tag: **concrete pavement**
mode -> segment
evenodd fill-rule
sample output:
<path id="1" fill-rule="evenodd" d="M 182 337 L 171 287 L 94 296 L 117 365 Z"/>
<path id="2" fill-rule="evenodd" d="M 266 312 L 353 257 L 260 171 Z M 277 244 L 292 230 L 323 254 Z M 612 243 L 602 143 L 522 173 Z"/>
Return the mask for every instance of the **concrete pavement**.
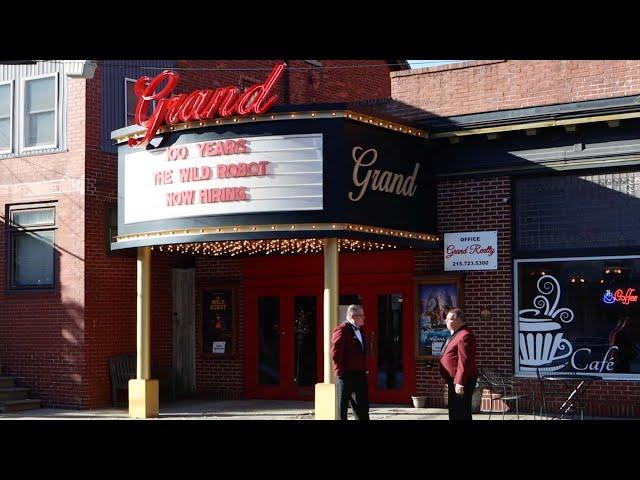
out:
<path id="1" fill-rule="evenodd" d="M 314 420 L 314 402 L 267 400 L 218 400 L 186 399 L 161 404 L 159 420 Z M 20 412 L 0 414 L 0 419 L 39 420 L 129 420 L 128 411 L 123 408 L 110 408 L 90 410 L 81 410 L 50 408 L 42 408 Z M 404 405 L 372 405 L 370 409 L 371 420 L 448 420 L 447 410 L 435 408 L 415 408 Z M 474 420 L 489 420 L 489 415 L 485 413 L 474 414 Z M 491 414 L 491 420 L 502 420 L 502 413 Z M 532 414 L 519 415 L 521 420 L 533 420 Z M 507 414 L 504 419 L 515 420 L 516 414 Z"/>

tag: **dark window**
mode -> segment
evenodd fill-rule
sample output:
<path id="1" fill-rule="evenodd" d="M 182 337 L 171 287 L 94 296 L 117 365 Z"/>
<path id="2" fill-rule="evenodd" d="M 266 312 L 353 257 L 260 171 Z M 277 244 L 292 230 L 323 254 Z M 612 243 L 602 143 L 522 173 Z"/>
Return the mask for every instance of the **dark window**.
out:
<path id="1" fill-rule="evenodd" d="M 616 172 L 587 175 L 569 175 L 519 179 L 515 183 L 515 251 L 526 252 L 581 249 L 640 247 L 640 216 L 636 214 L 640 208 L 640 172 Z"/>
<path id="2" fill-rule="evenodd" d="M 135 110 L 137 105 L 138 99 L 134 91 L 136 80 L 127 78 L 125 78 L 125 126 L 134 125 L 135 123 Z M 147 118 L 152 114 L 156 104 L 155 100 L 147 104 Z"/>
<path id="3" fill-rule="evenodd" d="M 520 371 L 533 373 L 538 366 L 554 368 L 558 371 L 572 371 L 617 377 L 621 375 L 640 374 L 640 258 L 613 257 L 602 259 L 568 260 L 556 261 L 517 261 L 517 280 L 516 353 Z"/>
<path id="4" fill-rule="evenodd" d="M 49 289 L 55 287 L 55 231 L 57 227 L 56 223 L 55 206 L 51 204 L 31 204 L 29 205 L 14 205 L 9 207 L 8 239 L 9 253 L 9 285 L 11 290 L 26 289 Z"/>

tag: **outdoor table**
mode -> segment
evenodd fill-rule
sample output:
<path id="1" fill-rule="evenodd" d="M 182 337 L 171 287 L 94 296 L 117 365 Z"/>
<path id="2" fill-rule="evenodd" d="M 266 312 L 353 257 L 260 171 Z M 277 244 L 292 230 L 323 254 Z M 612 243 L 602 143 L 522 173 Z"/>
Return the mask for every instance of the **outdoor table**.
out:
<path id="1" fill-rule="evenodd" d="M 542 380 L 553 382 L 561 382 L 568 394 L 567 398 L 560 408 L 560 420 L 573 408 L 580 409 L 581 413 L 581 419 L 584 419 L 584 411 L 583 396 L 585 391 L 592 382 L 598 380 L 602 380 L 601 376 L 586 374 L 565 374 L 560 373 L 551 375 L 544 376 Z"/>

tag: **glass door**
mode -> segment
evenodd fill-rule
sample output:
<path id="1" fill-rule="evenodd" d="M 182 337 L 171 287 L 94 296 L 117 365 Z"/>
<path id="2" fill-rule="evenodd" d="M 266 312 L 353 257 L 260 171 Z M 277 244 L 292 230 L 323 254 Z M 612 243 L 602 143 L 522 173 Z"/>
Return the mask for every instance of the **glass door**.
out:
<path id="1" fill-rule="evenodd" d="M 247 292 L 250 297 L 247 310 L 249 331 L 248 335 L 252 336 L 251 331 L 255 332 L 255 338 L 249 338 L 247 357 L 247 392 L 249 396 L 258 398 L 313 399 L 315 385 L 322 376 L 322 361 L 319 357 L 322 353 L 322 343 L 321 304 L 319 295 L 312 295 L 305 291 L 295 291 L 291 289 L 261 289 Z"/>
<path id="2" fill-rule="evenodd" d="M 415 387 L 415 381 L 414 377 L 415 367 L 411 353 L 412 338 L 411 319 L 412 312 L 411 291 L 404 286 L 396 288 L 382 288 L 369 290 L 365 304 L 368 330 L 368 348 L 369 386 L 371 401 L 376 402 L 409 403 Z"/>
<path id="3" fill-rule="evenodd" d="M 403 317 L 405 305 L 404 295 L 398 293 L 394 294 L 376 294 L 375 329 L 371 331 L 375 339 L 371 341 L 372 347 L 372 366 L 375 373 L 372 379 L 374 391 L 384 394 L 391 394 L 404 391 L 406 379 L 406 367 L 403 355 Z"/>
<path id="4" fill-rule="evenodd" d="M 322 377 L 322 361 L 319 357 L 322 353 L 321 336 L 322 338 L 321 318 L 318 314 L 320 301 L 317 295 L 294 295 L 292 299 L 293 315 L 293 330 L 292 334 L 293 346 L 291 360 L 294 366 L 294 375 L 292 381 L 292 394 L 302 399 L 313 399 L 315 386 Z"/>
<path id="5" fill-rule="evenodd" d="M 345 320 L 347 307 L 351 304 L 363 305 L 365 316 L 364 328 L 367 353 L 367 365 L 370 402 L 397 403 L 403 404 L 410 403 L 415 387 L 415 367 L 412 351 L 413 332 L 411 328 L 412 304 L 412 291 L 409 283 L 402 285 L 382 285 L 365 288 L 358 286 L 344 285 L 339 300 L 339 323 Z M 366 279 L 362 279 L 358 285 L 366 284 Z"/>

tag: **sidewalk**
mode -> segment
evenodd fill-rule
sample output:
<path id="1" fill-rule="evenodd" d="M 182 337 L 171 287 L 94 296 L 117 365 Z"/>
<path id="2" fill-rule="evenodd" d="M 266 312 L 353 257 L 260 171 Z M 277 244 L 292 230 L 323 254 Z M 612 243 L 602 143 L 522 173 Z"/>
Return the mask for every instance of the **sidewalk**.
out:
<path id="1" fill-rule="evenodd" d="M 161 404 L 159 420 L 314 420 L 314 402 L 267 400 L 237 400 L 233 401 L 211 400 L 180 400 Z M 91 410 L 80 410 L 49 408 L 42 408 L 21 412 L 0 414 L 0 420 L 130 420 L 127 409 L 110 408 Z M 447 409 L 431 408 L 418 409 L 404 405 L 372 405 L 370 409 L 371 420 L 448 420 Z M 485 413 L 473 415 L 474 420 L 489 420 L 489 415 Z M 520 415 L 520 420 L 533 420 L 533 415 L 524 413 Z M 502 413 L 492 413 L 491 420 L 502 420 Z M 516 414 L 505 414 L 505 420 L 516 420 Z"/>

